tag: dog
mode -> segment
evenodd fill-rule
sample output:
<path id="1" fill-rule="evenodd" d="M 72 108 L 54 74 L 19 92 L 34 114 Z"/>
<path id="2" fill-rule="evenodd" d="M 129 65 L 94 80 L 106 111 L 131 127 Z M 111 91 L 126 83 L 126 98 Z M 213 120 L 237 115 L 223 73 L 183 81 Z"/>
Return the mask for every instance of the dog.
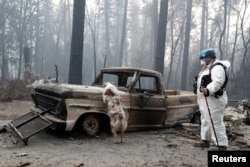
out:
<path id="1" fill-rule="evenodd" d="M 117 88 L 112 84 L 108 82 L 108 83 L 104 84 L 106 85 L 103 92 L 103 101 L 106 105 L 107 104 L 109 119 L 110 117 L 110 123 L 111 131 L 114 137 L 114 143 L 118 143 L 117 140 L 117 133 L 120 132 L 120 143 L 123 143 L 124 134 L 126 129 L 127 129 L 127 120 L 125 116 L 125 113 L 121 105 L 120 98 Z"/>

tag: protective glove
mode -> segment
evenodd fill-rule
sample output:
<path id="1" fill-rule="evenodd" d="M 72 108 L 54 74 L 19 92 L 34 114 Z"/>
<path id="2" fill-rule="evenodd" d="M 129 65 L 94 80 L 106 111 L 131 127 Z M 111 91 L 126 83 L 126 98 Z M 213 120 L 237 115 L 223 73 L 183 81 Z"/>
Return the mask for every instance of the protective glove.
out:
<path id="1" fill-rule="evenodd" d="M 201 88 L 201 92 L 202 92 L 204 96 L 209 96 L 209 90 L 206 88 Z"/>

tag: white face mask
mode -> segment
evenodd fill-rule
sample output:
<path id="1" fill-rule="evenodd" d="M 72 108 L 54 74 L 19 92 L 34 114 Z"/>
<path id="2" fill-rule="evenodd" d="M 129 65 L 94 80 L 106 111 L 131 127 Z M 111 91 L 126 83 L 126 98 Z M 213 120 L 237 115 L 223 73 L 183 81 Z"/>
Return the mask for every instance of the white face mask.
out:
<path id="1" fill-rule="evenodd" d="M 202 66 L 206 64 L 204 60 L 201 60 L 200 63 Z"/>

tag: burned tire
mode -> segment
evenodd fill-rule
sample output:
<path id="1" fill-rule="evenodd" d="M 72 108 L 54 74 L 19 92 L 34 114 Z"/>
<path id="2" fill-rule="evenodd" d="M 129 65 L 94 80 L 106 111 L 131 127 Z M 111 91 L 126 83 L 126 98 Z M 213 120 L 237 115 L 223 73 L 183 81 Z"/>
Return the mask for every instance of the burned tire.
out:
<path id="1" fill-rule="evenodd" d="M 101 127 L 100 124 L 100 120 L 98 116 L 99 115 L 87 115 L 87 116 L 83 118 L 82 125 L 84 133 L 91 136 L 97 134 L 99 132 L 100 132 Z"/>
<path id="2" fill-rule="evenodd" d="M 192 123 L 195 123 L 200 125 L 201 124 L 201 120 L 200 119 L 201 115 L 198 111 L 194 116 L 192 120 Z"/>

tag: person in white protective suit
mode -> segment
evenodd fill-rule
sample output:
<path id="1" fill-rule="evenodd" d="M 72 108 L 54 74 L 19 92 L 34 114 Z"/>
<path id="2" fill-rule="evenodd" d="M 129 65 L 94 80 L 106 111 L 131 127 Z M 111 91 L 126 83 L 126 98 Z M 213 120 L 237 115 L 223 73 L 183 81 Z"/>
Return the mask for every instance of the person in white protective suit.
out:
<path id="1" fill-rule="evenodd" d="M 227 150 L 228 144 L 228 140 L 225 127 L 223 120 L 224 116 L 224 110 L 228 102 L 227 94 L 225 88 L 225 82 L 227 82 L 227 71 L 230 66 L 230 62 L 226 60 L 222 61 L 216 59 L 215 53 L 213 49 L 207 49 L 202 51 L 199 55 L 201 61 L 202 69 L 197 77 L 197 83 L 196 87 L 197 99 L 201 116 L 201 129 L 200 133 L 201 137 L 201 142 L 197 143 L 193 143 L 195 147 L 208 148 L 211 150 Z M 215 145 L 212 147 L 210 147 L 210 140 L 214 140 L 213 141 Z M 209 111 L 211 114 L 211 120 L 210 118 Z M 204 79 L 208 77 L 209 79 Z"/>

